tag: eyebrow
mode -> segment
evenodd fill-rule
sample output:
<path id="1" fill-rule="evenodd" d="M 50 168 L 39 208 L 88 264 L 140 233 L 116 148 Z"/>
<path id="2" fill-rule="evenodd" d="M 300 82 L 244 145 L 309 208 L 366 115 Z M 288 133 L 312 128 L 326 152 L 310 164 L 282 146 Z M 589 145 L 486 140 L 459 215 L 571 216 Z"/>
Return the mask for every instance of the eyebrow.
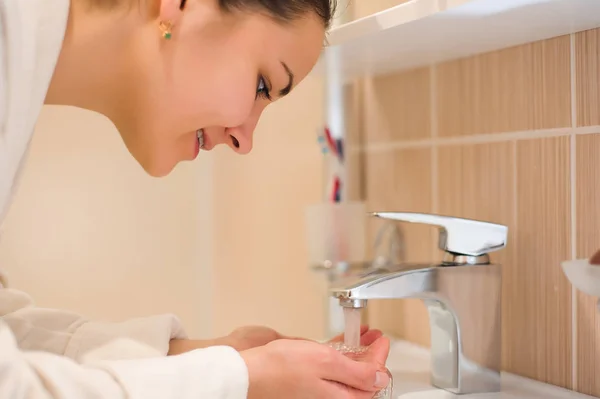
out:
<path id="1" fill-rule="evenodd" d="M 294 81 L 294 74 L 285 62 L 281 62 L 281 64 L 287 73 L 288 77 L 289 80 L 287 86 L 282 89 L 279 92 L 280 97 L 283 97 L 290 93 L 291 89 L 292 89 Z"/>

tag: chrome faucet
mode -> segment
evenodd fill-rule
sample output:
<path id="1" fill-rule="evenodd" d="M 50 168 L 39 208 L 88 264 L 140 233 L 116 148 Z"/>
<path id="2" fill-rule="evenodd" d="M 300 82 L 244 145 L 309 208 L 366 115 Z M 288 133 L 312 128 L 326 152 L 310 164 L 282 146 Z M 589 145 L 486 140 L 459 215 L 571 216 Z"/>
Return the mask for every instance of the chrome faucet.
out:
<path id="1" fill-rule="evenodd" d="M 508 230 L 506 226 L 481 221 L 418 213 L 378 212 L 372 216 L 393 220 L 439 226 L 439 248 L 445 252 L 442 264 L 401 264 L 384 266 L 336 283 L 330 287 L 330 292 L 343 307 L 364 308 L 370 300 L 383 299 L 418 298 L 423 300 L 428 310 L 431 332 L 431 382 L 433 386 L 458 394 L 500 392 L 501 346 L 501 265 L 490 263 L 489 253 L 505 248 Z"/>

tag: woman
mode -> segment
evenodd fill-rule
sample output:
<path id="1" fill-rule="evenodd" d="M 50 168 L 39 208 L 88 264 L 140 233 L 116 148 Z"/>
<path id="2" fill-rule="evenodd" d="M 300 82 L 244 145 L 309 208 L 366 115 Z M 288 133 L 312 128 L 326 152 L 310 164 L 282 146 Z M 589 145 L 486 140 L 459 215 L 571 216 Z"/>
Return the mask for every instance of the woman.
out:
<path id="1" fill-rule="evenodd" d="M 250 152 L 255 125 L 266 105 L 289 93 L 309 72 L 317 60 L 333 10 L 329 0 L 0 0 L 0 219 L 6 213 L 42 104 L 74 105 L 104 114 L 116 125 L 130 153 L 151 176 L 165 176 L 179 161 L 194 159 L 202 151 L 223 143 L 240 153 Z M 35 307 L 27 294 L 5 287 L 0 290 L 0 397 L 14 399 L 28 398 L 101 398 L 222 399 L 367 398 L 388 382 L 386 375 L 380 372 L 390 346 L 378 331 L 363 329 L 362 344 L 372 345 L 367 358 L 356 362 L 326 346 L 306 340 L 286 338 L 264 327 L 245 327 L 214 341 L 187 341 L 178 320 L 169 314 L 112 324 L 92 322 L 72 313 Z"/>

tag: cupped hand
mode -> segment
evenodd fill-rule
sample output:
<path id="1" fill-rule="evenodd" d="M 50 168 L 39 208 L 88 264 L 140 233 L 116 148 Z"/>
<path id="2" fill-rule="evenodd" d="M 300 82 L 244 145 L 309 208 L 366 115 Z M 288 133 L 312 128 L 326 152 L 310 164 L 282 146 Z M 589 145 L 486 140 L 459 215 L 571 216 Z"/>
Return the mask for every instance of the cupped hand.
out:
<path id="1" fill-rule="evenodd" d="M 176 355 L 198 349 L 214 346 L 230 346 L 239 351 L 248 349 L 259 346 L 262 346 L 277 339 L 286 338 L 271 328 L 260 326 L 247 326 L 238 328 L 226 336 L 214 339 L 206 340 L 175 339 L 170 341 L 169 355 Z"/>
<path id="2" fill-rule="evenodd" d="M 276 340 L 285 338 L 284 336 L 273 329 L 263 326 L 247 326 L 238 328 L 227 336 L 233 347 L 239 351 L 241 351 L 264 345 Z"/>
<path id="3" fill-rule="evenodd" d="M 264 346 L 242 351 L 241 355 L 247 365 L 249 374 L 249 383 L 248 399 L 299 399 L 303 398 L 320 399 L 371 399 L 375 392 L 386 387 L 390 380 L 384 367 L 389 351 L 389 339 L 380 336 L 372 342 L 364 356 L 359 359 L 352 359 L 326 345 L 304 340 L 290 340 L 282 339 L 274 341 Z"/>
<path id="4" fill-rule="evenodd" d="M 376 329 L 370 329 L 368 325 L 361 325 L 360 332 L 360 346 L 369 346 L 378 339 L 384 335 L 380 330 Z M 329 343 L 344 342 L 344 334 L 341 334 L 328 341 Z"/>
<path id="5" fill-rule="evenodd" d="M 170 341 L 169 355 L 175 355 L 194 350 L 214 346 L 219 346 L 223 345 L 230 346 L 239 351 L 250 349 L 256 347 L 263 346 L 273 341 L 281 339 L 300 340 L 308 340 L 304 338 L 293 337 L 284 335 L 271 328 L 263 326 L 245 326 L 236 329 L 226 336 L 209 340 L 198 340 L 176 339 Z M 361 335 L 360 344 L 363 346 L 369 346 L 376 340 L 382 336 L 382 332 L 376 329 L 371 330 L 366 324 L 361 327 Z M 344 341 L 344 334 L 340 334 L 329 341 L 331 343 Z"/>

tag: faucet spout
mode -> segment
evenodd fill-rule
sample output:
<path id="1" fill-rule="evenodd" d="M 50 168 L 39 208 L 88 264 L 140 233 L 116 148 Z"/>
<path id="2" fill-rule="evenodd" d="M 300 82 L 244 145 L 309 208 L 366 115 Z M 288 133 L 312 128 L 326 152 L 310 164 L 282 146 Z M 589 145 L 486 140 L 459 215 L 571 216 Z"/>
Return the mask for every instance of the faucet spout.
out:
<path id="1" fill-rule="evenodd" d="M 418 298 L 423 300 L 428 310 L 431 332 L 431 384 L 457 394 L 500 392 L 501 344 L 501 269 L 499 265 L 489 263 L 487 256 L 474 257 L 454 256 L 461 262 L 446 261 L 440 265 L 428 264 L 405 264 L 382 267 L 365 274 L 342 281 L 330 287 L 330 293 L 340 301 L 340 305 L 348 307 L 365 307 L 371 300 L 386 299 Z"/>

